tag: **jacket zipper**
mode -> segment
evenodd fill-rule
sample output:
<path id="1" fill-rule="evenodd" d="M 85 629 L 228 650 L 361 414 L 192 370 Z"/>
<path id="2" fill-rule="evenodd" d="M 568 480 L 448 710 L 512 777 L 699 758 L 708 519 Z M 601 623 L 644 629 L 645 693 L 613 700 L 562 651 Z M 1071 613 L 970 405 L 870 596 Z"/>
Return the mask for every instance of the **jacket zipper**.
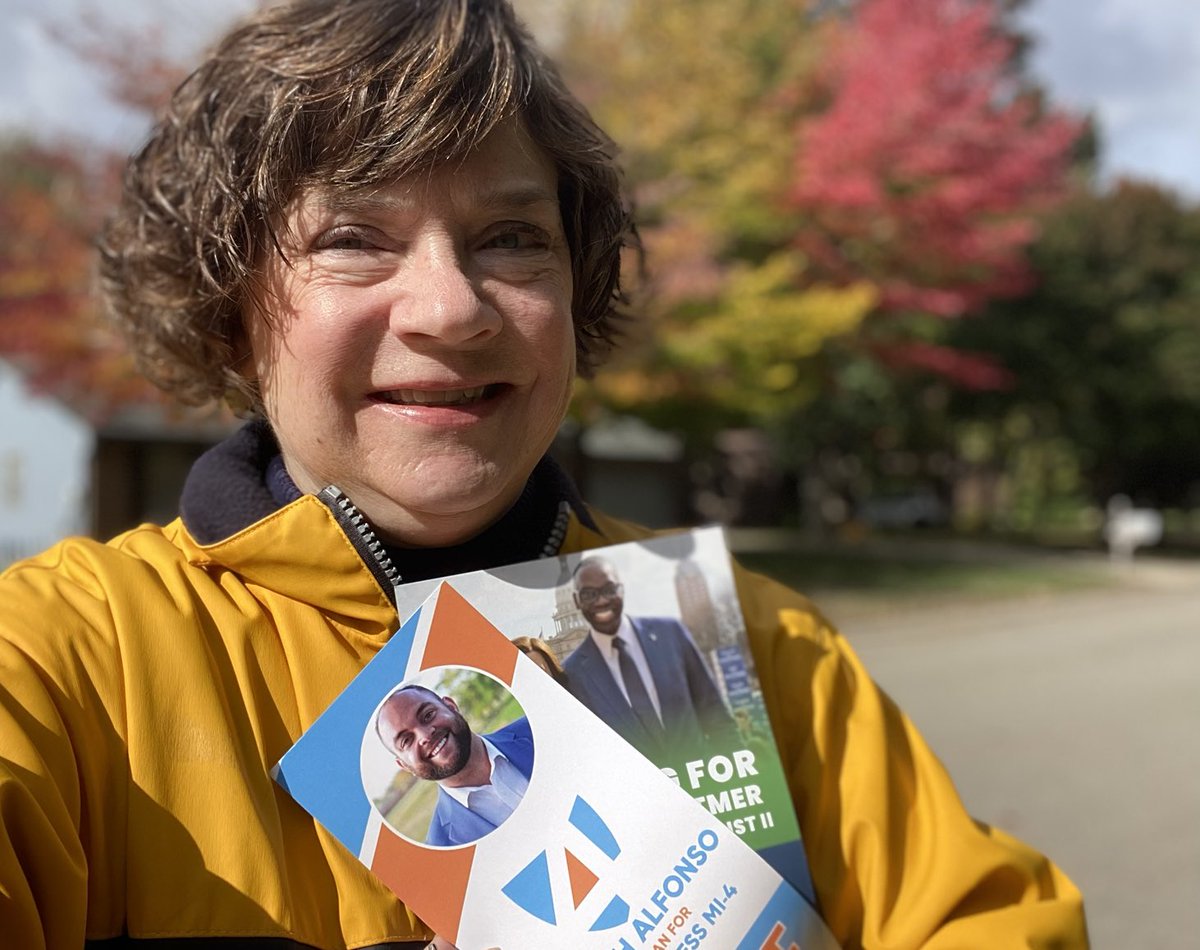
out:
<path id="1" fill-rule="evenodd" d="M 354 546 L 391 601 L 395 603 L 394 589 L 403 579 L 382 543 L 365 517 L 343 491 L 331 484 L 319 492 L 317 497 L 330 509 Z"/>

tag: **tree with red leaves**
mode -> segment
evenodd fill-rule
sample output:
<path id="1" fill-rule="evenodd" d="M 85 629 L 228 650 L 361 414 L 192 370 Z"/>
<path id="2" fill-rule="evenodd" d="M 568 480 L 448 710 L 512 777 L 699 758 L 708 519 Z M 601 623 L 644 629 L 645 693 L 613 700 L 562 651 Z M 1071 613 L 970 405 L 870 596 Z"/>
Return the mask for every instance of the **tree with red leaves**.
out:
<path id="1" fill-rule="evenodd" d="M 1082 130 L 1079 121 L 1044 109 L 1036 92 L 1025 87 L 1015 66 L 1019 43 L 1006 29 L 1000 0 L 862 0 L 840 31 L 823 70 L 830 106 L 801 126 L 792 201 L 810 220 L 796 240 L 819 269 L 836 281 L 871 280 L 881 289 L 879 314 L 917 313 L 954 318 L 977 310 L 989 300 L 1027 291 L 1031 280 L 1026 251 L 1038 233 L 1037 216 L 1063 196 L 1073 145 Z M 949 352 L 930 342 L 909 346 L 897 340 L 873 343 L 885 364 L 921 367 L 967 387 L 992 388 L 1006 381 L 987 361 Z"/>
<path id="2" fill-rule="evenodd" d="M 101 143 L 45 137 L 0 143 L 0 357 L 15 365 L 32 391 L 53 396 L 93 422 L 101 422 L 122 408 L 148 404 L 167 406 L 167 397 L 141 377 L 117 335 L 99 319 L 93 287 L 94 256 L 93 243 L 105 210 L 114 199 L 125 155 Z M 127 26 L 94 10 L 87 10 L 68 27 L 47 26 L 64 49 L 97 69 L 114 102 L 149 117 L 168 96 L 182 72 L 163 52 L 163 26 Z"/>
<path id="3" fill-rule="evenodd" d="M 23 143 L 4 148 L 0 174 L 0 355 L 17 367 L 32 390 L 57 397 L 90 420 L 100 421 L 122 405 L 159 400 L 158 393 L 137 374 L 116 335 L 97 320 L 92 289 L 93 266 L 92 237 L 115 176 L 109 162 L 90 165 L 69 148 Z"/>

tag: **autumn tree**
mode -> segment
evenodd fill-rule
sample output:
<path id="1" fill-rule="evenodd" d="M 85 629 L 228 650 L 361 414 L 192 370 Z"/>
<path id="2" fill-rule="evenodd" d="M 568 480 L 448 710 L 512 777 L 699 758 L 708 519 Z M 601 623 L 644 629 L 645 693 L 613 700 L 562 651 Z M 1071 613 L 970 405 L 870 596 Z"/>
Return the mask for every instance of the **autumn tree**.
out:
<path id="1" fill-rule="evenodd" d="M 1014 66 L 1018 42 L 1007 30 L 1001 5 L 993 0 L 862 0 L 839 32 L 821 74 L 829 96 L 829 107 L 802 123 L 791 200 L 807 219 L 796 240 L 823 273 L 841 282 L 869 278 L 881 288 L 879 315 L 914 313 L 954 318 L 976 311 L 987 301 L 1027 290 L 1032 276 L 1025 251 L 1037 236 L 1038 215 L 1063 195 L 1072 145 L 1081 130 L 1078 121 L 1045 109 Z M 1003 382 L 988 370 L 922 341 L 906 349 L 885 338 L 877 341 L 893 362 L 905 361 L 948 376 L 960 384 L 986 388 Z"/>
<path id="2" fill-rule="evenodd" d="M 96 318 L 93 284 L 94 258 L 92 242 L 103 205 L 111 195 L 113 171 L 108 162 L 91 162 L 80 157 L 80 151 L 25 142 L 6 145 L 0 163 L 0 354 L 20 370 L 32 389 L 58 397 L 94 421 L 102 419 L 120 405 L 158 399 L 157 393 L 136 373 L 118 338 Z"/>
<path id="3" fill-rule="evenodd" d="M 717 411 L 709 418 L 775 424 L 838 388 L 841 364 L 870 353 L 885 376 L 915 365 L 964 385 L 994 386 L 1006 383 L 1006 373 L 971 353 L 947 351 L 935 330 L 905 319 L 965 314 L 997 294 L 1020 292 L 1029 279 L 1023 253 L 1036 234 L 1035 215 L 1059 194 L 1076 123 L 1042 110 L 1015 70 L 1018 42 L 1006 29 L 1000 4 L 978 0 L 869 0 L 856 4 L 703 0 L 685 7 L 634 0 L 616 7 L 584 8 L 568 26 L 563 61 L 598 116 L 624 147 L 638 197 L 650 267 L 655 342 L 640 349 L 638 360 L 601 380 L 600 394 L 652 417 L 694 416 L 701 405 Z"/>
<path id="4" fill-rule="evenodd" d="M 951 442 L 944 410 L 954 390 L 1003 391 L 1013 384 L 1013 371 L 982 350 L 948 343 L 947 329 L 997 299 L 1024 293 L 1035 279 L 1027 256 L 1043 215 L 1065 195 L 1080 123 L 1046 108 L 1042 97 L 1021 72 L 1021 42 L 1007 19 L 1013 5 L 993 0 L 860 0 L 830 30 L 828 56 L 815 80 L 825 100 L 799 123 L 789 204 L 803 219 L 794 244 L 807 255 L 810 272 L 836 284 L 867 280 L 879 289 L 879 301 L 850 338 L 835 339 L 822 351 L 819 396 L 793 416 L 783 442 L 812 479 L 840 497 L 847 517 L 864 495 L 919 482 L 936 484 L 948 493 L 953 474 Z"/>
<path id="5" fill-rule="evenodd" d="M 652 332 L 585 394 L 584 408 L 596 403 L 636 412 L 660 424 L 690 432 L 698 442 L 721 425 L 776 419 L 813 397 L 805 369 L 829 338 L 850 331 L 877 300 L 874 288 L 866 282 L 823 283 L 809 278 L 804 254 L 794 245 L 800 218 L 786 203 L 797 118 L 810 109 L 809 81 L 822 54 L 821 29 L 800 0 L 700 0 L 684 5 L 633 0 L 619 5 L 576 5 L 566 21 L 560 57 L 571 81 L 621 147 L 636 197 L 649 272 L 637 298 L 638 316 Z"/>
<path id="6" fill-rule="evenodd" d="M 145 404 L 166 405 L 165 397 L 137 373 L 119 338 L 99 317 L 93 288 L 94 238 L 115 195 L 124 156 L 119 147 L 31 129 L 0 143 L 0 356 L 17 367 L 32 390 L 57 397 L 93 421 L 101 421 L 123 407 Z M 68 54 L 94 67 L 118 104 L 149 119 L 179 79 L 182 71 L 165 52 L 162 26 L 125 27 L 92 8 L 71 24 L 48 27 Z"/>

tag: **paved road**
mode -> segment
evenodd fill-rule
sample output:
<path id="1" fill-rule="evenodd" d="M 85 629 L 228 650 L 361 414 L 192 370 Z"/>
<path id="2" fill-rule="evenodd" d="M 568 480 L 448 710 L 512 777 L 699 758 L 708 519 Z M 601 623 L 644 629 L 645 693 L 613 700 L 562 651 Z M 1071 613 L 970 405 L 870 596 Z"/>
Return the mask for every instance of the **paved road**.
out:
<path id="1" fill-rule="evenodd" d="M 843 598 L 822 602 L 883 686 L 911 716 L 952 773 L 972 814 L 1006 829 L 1053 856 L 1084 891 L 1094 947 L 1100 950 L 1200 946 L 1200 568 L 1141 566 L 1110 588 L 1016 600 L 864 609 Z"/>

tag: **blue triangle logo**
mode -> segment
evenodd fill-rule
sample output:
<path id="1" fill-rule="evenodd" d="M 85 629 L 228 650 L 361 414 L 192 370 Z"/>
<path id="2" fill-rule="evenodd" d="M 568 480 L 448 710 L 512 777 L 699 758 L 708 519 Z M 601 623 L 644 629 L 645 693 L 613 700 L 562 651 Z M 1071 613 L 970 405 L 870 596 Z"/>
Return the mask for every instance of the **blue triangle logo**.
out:
<path id="1" fill-rule="evenodd" d="M 536 917 L 552 925 L 556 925 L 556 920 L 550 883 L 547 854 L 544 850 L 502 888 L 502 892 L 521 908 Z"/>

